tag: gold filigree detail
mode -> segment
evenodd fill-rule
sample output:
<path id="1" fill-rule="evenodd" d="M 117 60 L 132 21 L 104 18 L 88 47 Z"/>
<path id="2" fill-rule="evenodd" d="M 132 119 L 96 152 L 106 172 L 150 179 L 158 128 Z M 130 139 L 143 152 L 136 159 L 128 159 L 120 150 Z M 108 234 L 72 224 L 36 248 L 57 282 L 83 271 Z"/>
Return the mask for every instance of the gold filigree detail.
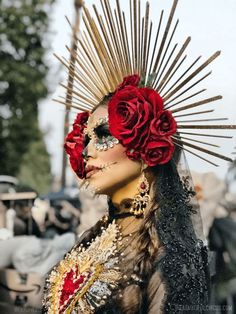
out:
<path id="1" fill-rule="evenodd" d="M 104 304 L 106 298 L 110 296 L 113 289 L 117 288 L 119 281 L 122 277 L 117 265 L 119 260 L 117 257 L 117 241 L 121 236 L 118 226 L 113 221 L 107 228 L 103 230 L 101 235 L 96 237 L 86 249 L 83 245 L 74 247 L 58 265 L 52 270 L 47 279 L 47 292 L 44 298 L 44 305 L 48 312 L 46 313 L 70 313 L 77 308 L 83 313 L 93 313 L 96 308 Z"/>

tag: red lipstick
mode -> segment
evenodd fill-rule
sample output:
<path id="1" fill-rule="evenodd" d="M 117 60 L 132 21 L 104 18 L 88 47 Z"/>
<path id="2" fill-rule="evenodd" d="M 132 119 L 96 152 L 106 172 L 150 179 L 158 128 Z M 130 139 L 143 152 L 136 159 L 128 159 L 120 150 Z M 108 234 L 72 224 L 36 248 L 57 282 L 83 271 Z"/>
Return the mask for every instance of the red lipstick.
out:
<path id="1" fill-rule="evenodd" d="M 85 169 L 86 175 L 86 179 L 89 178 L 94 174 L 100 170 L 102 169 L 99 167 L 94 166 L 92 165 L 88 165 Z"/>

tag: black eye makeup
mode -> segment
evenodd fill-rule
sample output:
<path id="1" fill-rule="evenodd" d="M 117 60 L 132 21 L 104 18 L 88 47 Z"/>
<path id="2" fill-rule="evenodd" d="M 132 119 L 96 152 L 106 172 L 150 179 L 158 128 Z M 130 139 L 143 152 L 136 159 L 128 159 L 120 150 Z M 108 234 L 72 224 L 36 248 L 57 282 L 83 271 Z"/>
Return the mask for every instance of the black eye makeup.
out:
<path id="1" fill-rule="evenodd" d="M 109 126 L 107 123 L 96 127 L 95 129 L 94 127 L 94 132 L 99 139 L 102 139 L 100 138 L 111 136 L 111 134 L 109 130 Z"/>
<path id="2" fill-rule="evenodd" d="M 89 143 L 92 138 L 93 140 L 94 145 L 97 151 L 105 151 L 109 149 L 114 147 L 114 145 L 119 144 L 119 140 L 112 136 L 109 130 L 109 124 L 107 123 L 107 119 L 102 118 L 103 121 L 98 121 L 93 128 L 89 129 L 91 130 L 90 132 L 86 131 L 85 132 L 85 138 L 84 142 L 85 148 Z"/>

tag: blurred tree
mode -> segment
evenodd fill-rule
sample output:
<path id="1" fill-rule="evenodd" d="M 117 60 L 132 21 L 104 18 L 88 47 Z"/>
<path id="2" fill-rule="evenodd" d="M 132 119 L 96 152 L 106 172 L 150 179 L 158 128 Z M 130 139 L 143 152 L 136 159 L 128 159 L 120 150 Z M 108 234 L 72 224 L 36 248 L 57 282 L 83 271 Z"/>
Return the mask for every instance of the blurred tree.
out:
<path id="1" fill-rule="evenodd" d="M 23 156 L 19 174 L 18 177 L 21 183 L 25 185 L 29 186 L 37 191 L 41 194 L 48 194 L 48 187 L 50 186 L 51 182 L 50 166 L 49 159 L 49 155 L 45 153 L 45 147 L 44 143 L 42 139 L 30 143 L 28 150 Z"/>
<path id="2" fill-rule="evenodd" d="M 31 179 L 33 185 L 41 185 L 43 182 L 48 185 L 49 181 L 47 176 L 50 175 L 49 158 L 38 123 L 38 104 L 39 100 L 46 97 L 48 93 L 48 89 L 46 85 L 46 78 L 48 71 L 44 58 L 45 53 L 48 47 L 46 33 L 48 29 L 49 21 L 48 14 L 54 0 L 0 0 L 1 13 L 0 18 L 0 172 L 6 174 L 16 176 L 21 172 L 21 177 L 25 174 L 26 160 L 28 164 L 28 171 L 35 174 Z M 34 149 L 41 153 L 41 157 L 37 156 L 37 164 L 29 161 L 29 158 L 36 158 Z M 41 172 L 40 176 L 35 175 L 36 170 Z M 41 175 L 44 170 L 47 175 L 44 177 Z"/>

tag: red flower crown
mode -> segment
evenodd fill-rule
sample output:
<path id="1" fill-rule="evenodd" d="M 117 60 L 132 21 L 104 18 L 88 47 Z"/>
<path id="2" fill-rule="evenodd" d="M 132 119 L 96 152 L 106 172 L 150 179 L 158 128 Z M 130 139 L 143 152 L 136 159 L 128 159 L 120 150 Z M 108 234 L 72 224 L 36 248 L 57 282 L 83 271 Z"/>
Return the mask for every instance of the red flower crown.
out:
<path id="1" fill-rule="evenodd" d="M 171 159 L 175 147 L 171 139 L 171 135 L 175 133 L 177 129 L 177 124 L 170 111 L 164 109 L 162 97 L 155 90 L 146 87 L 142 88 L 138 86 L 140 82 L 140 75 L 133 75 L 125 78 L 123 82 L 118 87 L 108 104 L 109 129 L 111 134 L 120 141 L 120 142 L 126 149 L 126 153 L 129 158 L 133 160 L 138 160 L 142 159 L 148 166 L 153 166 L 165 164 Z M 89 116 L 89 112 L 78 113 L 73 125 L 73 129 L 66 138 L 65 145 L 66 152 L 70 157 L 70 162 L 73 169 L 80 178 L 84 178 L 85 174 L 84 170 L 85 166 L 82 154 L 84 147 L 84 129 Z"/>

